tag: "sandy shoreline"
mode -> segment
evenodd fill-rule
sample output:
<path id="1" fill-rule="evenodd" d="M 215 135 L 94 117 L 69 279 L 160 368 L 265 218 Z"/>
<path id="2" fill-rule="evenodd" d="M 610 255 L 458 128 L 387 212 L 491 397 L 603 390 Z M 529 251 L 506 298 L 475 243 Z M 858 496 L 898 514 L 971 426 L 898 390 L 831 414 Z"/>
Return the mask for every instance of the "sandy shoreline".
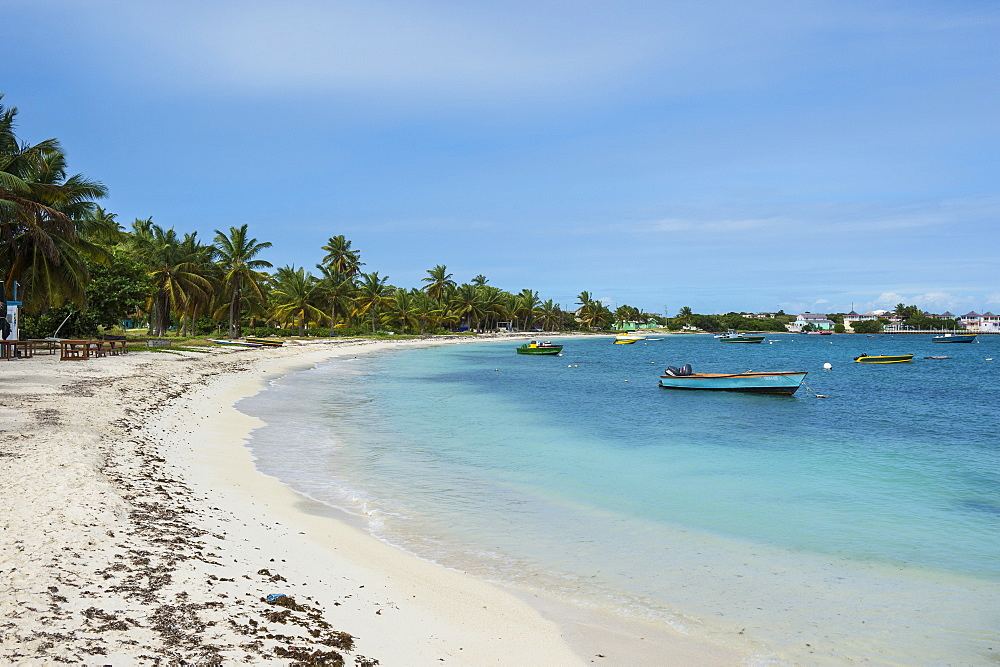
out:
<path id="1" fill-rule="evenodd" d="M 50 355 L 0 364 L 0 499 L 7 510 L 0 523 L 0 660 L 15 663 L 81 662 L 95 664 L 260 662 L 266 659 L 311 664 L 337 664 L 339 653 L 347 664 L 423 665 L 447 663 L 467 665 L 678 664 L 738 664 L 740 656 L 670 632 L 587 610 L 568 610 L 542 600 L 529 604 L 510 591 L 422 560 L 383 543 L 256 469 L 244 438 L 260 422 L 233 409 L 235 401 L 259 391 L 266 379 L 337 356 L 409 343 L 312 342 L 283 348 L 180 355 L 147 352 L 84 362 L 62 362 Z"/>

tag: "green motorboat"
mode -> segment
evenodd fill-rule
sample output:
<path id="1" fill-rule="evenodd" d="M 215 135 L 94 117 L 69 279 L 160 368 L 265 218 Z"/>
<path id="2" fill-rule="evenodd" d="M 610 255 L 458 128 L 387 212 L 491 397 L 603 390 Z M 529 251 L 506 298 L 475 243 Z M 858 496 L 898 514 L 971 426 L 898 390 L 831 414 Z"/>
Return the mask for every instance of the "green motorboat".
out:
<path id="1" fill-rule="evenodd" d="M 518 354 L 539 355 L 558 355 L 563 349 L 563 345 L 555 345 L 548 341 L 540 343 L 536 341 L 531 341 L 515 349 Z"/>

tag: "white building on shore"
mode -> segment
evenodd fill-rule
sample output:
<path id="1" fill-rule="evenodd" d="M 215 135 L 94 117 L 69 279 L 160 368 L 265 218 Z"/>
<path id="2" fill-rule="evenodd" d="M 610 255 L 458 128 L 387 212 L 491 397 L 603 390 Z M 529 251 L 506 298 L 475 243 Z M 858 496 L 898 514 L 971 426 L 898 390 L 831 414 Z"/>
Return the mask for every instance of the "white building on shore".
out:
<path id="1" fill-rule="evenodd" d="M 811 330 L 831 330 L 835 327 L 835 323 L 828 318 L 826 314 L 820 314 L 807 312 L 797 315 L 795 321 L 787 326 L 788 330 L 794 332 L 801 332 L 806 325 L 811 326 Z"/>

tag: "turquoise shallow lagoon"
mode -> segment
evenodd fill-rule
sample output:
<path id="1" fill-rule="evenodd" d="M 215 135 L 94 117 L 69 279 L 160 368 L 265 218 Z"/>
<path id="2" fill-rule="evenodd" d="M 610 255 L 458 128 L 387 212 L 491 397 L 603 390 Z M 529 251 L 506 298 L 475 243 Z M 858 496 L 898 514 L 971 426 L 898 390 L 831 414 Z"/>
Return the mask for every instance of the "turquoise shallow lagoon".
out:
<path id="1" fill-rule="evenodd" d="M 1000 418 L 996 409 L 1000 372 L 1000 336 L 982 336 L 976 344 L 933 344 L 928 336 L 771 335 L 762 345 L 725 345 L 708 336 L 690 335 L 620 347 L 604 337 L 566 339 L 562 357 L 519 357 L 510 342 L 415 347 L 337 360 L 273 381 L 267 390 L 238 404 L 268 424 L 254 432 L 251 444 L 260 470 L 321 501 L 355 514 L 379 537 L 442 564 L 572 602 L 671 625 L 687 633 L 753 652 L 763 660 L 981 664 L 1000 660 Z M 663 367 L 685 363 L 699 371 L 808 370 L 807 385 L 793 397 L 673 391 L 656 386 Z M 860 354 L 916 354 L 914 363 L 876 366 L 851 362 Z"/>

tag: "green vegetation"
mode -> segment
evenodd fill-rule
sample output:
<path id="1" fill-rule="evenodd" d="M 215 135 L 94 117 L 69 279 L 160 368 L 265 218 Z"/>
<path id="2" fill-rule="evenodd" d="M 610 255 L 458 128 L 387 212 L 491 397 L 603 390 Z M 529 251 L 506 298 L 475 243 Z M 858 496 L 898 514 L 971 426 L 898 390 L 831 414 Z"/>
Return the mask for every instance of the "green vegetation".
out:
<path id="1" fill-rule="evenodd" d="M 870 320 L 855 322 L 852 327 L 855 333 L 870 334 L 882 333 L 884 325 L 884 320 L 877 319 L 875 320 Z"/>

